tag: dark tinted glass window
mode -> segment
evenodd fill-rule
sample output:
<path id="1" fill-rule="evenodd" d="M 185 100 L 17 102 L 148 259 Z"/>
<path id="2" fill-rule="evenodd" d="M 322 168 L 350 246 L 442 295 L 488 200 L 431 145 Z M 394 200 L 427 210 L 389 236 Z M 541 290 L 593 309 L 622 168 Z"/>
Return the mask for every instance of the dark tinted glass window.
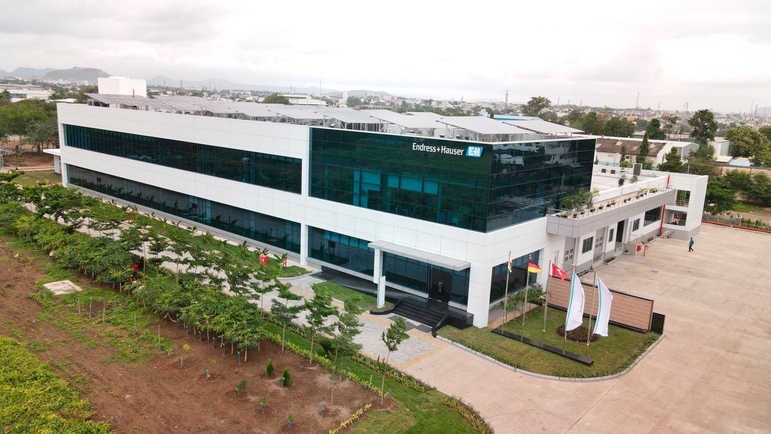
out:
<path id="1" fill-rule="evenodd" d="M 204 224 L 296 253 L 300 253 L 300 224 L 295 222 L 247 210 L 149 185 L 102 173 L 68 165 L 69 183 L 167 213 Z"/>
<path id="2" fill-rule="evenodd" d="M 63 124 L 65 145 L 87 150 L 207 175 L 295 193 L 301 193 L 301 160 L 287 157 L 160 138 Z"/>

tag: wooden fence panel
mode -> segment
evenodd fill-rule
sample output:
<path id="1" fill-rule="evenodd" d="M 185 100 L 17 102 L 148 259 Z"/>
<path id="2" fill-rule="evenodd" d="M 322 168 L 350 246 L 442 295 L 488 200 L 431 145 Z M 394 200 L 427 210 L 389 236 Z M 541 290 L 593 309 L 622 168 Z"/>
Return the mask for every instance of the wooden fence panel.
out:
<path id="1" fill-rule="evenodd" d="M 642 331 L 649 331 L 655 301 L 610 289 L 613 295 L 613 301 L 610 316 L 610 322 L 619 325 Z M 550 276 L 548 284 L 548 302 L 550 306 L 554 306 L 566 310 L 569 302 L 571 281 L 569 279 L 563 280 Z M 590 313 L 595 318 L 599 302 L 596 288 L 583 283 L 585 294 L 585 302 L 584 311 L 585 317 Z"/>

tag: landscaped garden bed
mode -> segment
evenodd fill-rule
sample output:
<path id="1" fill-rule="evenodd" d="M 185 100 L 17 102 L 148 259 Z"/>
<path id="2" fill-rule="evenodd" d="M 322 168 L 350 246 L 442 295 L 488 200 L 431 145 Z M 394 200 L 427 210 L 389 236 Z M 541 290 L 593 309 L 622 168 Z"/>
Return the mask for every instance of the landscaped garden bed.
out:
<path id="1" fill-rule="evenodd" d="M 524 328 L 520 318 L 509 321 L 503 330 L 537 341 L 541 341 L 551 346 L 564 349 L 569 352 L 590 357 L 594 362 L 590 367 L 577 362 L 524 343 L 491 333 L 489 328 L 480 329 L 471 327 L 462 330 L 447 326 L 441 329 L 437 334 L 513 367 L 535 373 L 559 377 L 581 378 L 598 377 L 615 374 L 623 371 L 628 367 L 650 346 L 661 336 L 653 332 L 641 333 L 610 324 L 608 337 L 599 337 L 587 347 L 585 331 L 589 325 L 589 319 L 584 317 L 584 333 L 577 336 L 584 338 L 580 341 L 564 340 L 557 330 L 565 324 L 565 312 L 549 307 L 545 332 L 543 325 L 544 308 L 542 306 L 528 312 Z"/>

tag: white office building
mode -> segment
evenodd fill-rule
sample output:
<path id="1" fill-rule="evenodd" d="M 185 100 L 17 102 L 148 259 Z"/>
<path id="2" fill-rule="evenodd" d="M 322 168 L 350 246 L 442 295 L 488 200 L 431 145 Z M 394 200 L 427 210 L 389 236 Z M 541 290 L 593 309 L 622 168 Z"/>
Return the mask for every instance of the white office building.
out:
<path id="1" fill-rule="evenodd" d="M 63 179 L 67 185 L 119 199 L 183 220 L 196 227 L 284 252 L 302 264 L 312 264 L 356 278 L 371 286 L 385 275 L 388 297 L 403 298 L 423 308 L 448 315 L 453 324 L 484 326 L 496 315 L 508 277 L 510 292 L 524 286 L 528 259 L 546 269 L 551 261 L 564 269 L 586 269 L 635 246 L 638 240 L 664 230 L 684 238 L 698 232 L 699 214 L 690 209 L 703 206 L 706 177 L 658 173 L 640 174 L 638 184 L 619 188 L 606 167 L 594 166 L 596 139 L 574 136 L 576 130 L 538 120 L 499 121 L 478 117 L 417 116 L 381 111 L 363 112 L 346 109 L 269 105 L 179 97 L 144 98 L 93 93 L 89 105 L 58 105 Z M 557 206 L 565 195 L 594 186 L 603 189 L 587 209 L 562 212 Z M 547 273 L 531 274 L 531 282 L 544 281 Z M 509 257 L 515 269 L 509 276 L 506 271 Z"/>

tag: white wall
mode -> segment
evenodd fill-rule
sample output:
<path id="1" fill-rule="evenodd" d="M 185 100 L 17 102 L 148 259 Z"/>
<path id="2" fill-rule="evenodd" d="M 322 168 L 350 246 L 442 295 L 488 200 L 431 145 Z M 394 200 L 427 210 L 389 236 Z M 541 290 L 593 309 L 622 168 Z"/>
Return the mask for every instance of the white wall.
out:
<path id="1" fill-rule="evenodd" d="M 124 77 L 109 77 L 105 78 L 101 77 L 98 80 L 98 94 L 140 96 L 147 97 L 146 80 L 142 79 L 132 79 Z"/>

